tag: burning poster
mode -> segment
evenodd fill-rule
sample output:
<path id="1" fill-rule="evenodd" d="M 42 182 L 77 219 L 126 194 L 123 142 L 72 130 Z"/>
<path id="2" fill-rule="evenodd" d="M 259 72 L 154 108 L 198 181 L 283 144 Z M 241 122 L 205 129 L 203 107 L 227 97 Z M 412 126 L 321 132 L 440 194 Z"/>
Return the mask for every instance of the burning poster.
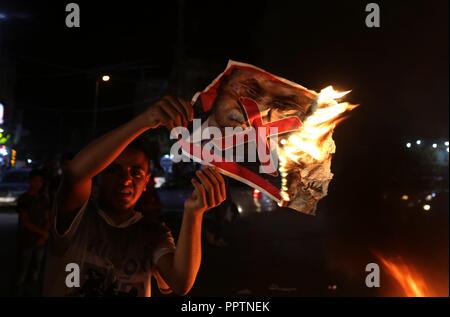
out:
<path id="1" fill-rule="evenodd" d="M 181 138 L 171 152 L 184 160 L 190 159 L 203 164 L 211 164 L 216 166 L 220 172 L 265 193 L 280 205 L 308 214 L 315 214 L 317 202 L 327 194 L 329 184 L 333 176 L 330 169 L 332 155 L 335 151 L 335 146 L 332 136 L 333 129 L 346 111 L 353 109 L 351 104 L 337 102 L 348 92 L 338 93 L 331 86 L 324 89 L 319 93 L 292 82 L 269 73 L 252 65 L 230 61 L 225 70 L 204 90 L 196 94 L 192 100 L 197 115 L 190 131 L 180 127 L 171 132 L 171 138 Z"/>

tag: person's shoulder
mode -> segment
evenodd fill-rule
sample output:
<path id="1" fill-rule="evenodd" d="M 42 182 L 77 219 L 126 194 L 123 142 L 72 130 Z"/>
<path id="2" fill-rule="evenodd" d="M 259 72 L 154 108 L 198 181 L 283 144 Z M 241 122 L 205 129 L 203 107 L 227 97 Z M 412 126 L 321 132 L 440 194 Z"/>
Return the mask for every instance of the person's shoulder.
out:
<path id="1" fill-rule="evenodd" d="M 84 218 L 89 218 L 94 221 L 99 221 L 97 222 L 103 223 L 105 222 L 101 215 L 100 216 L 101 209 L 98 202 L 96 198 L 92 197 L 90 197 L 87 201 L 83 207 L 86 215 Z"/>

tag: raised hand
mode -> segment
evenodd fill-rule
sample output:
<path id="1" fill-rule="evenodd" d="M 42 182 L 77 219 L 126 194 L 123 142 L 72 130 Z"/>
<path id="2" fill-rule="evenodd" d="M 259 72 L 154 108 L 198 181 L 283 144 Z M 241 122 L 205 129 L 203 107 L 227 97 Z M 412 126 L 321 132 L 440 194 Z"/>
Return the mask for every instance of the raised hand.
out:
<path id="1" fill-rule="evenodd" d="M 170 96 L 165 96 L 153 104 L 146 110 L 145 114 L 147 118 L 148 122 L 151 127 L 155 128 L 161 125 L 166 126 L 170 130 L 177 126 L 182 126 L 186 127 L 193 118 L 193 109 L 191 103 L 181 98 Z"/>
<path id="2" fill-rule="evenodd" d="M 194 187 L 194 190 L 191 196 L 186 200 L 184 205 L 185 211 L 195 214 L 202 214 L 209 209 L 221 204 L 226 198 L 226 189 L 224 180 L 221 174 L 213 166 L 205 166 L 195 173 L 199 180 L 194 177 L 191 181 Z"/>

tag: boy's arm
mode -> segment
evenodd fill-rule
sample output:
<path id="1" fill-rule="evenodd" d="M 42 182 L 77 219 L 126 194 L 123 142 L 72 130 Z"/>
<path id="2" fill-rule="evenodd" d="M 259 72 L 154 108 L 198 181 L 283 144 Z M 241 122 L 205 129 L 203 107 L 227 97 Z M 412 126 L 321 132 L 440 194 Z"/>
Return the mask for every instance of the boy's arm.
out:
<path id="1" fill-rule="evenodd" d="M 194 190 L 191 196 L 186 200 L 184 210 L 183 219 L 175 253 L 170 253 L 162 257 L 156 264 L 159 272 L 165 281 L 176 294 L 183 295 L 187 294 L 194 284 L 201 262 L 201 236 L 202 218 L 205 211 L 222 203 L 226 197 L 226 192 L 224 180 L 218 171 L 212 167 L 207 167 L 195 173 L 200 181 L 199 183 L 195 178 L 191 181 L 194 186 Z"/>
<path id="2" fill-rule="evenodd" d="M 114 161 L 127 146 L 136 138 L 144 132 L 150 129 L 163 125 L 170 129 L 181 125 L 186 126 L 193 116 L 193 111 L 190 103 L 175 97 L 166 96 L 148 108 L 145 112 L 124 124 L 95 140 L 77 154 L 73 160 L 66 167 L 56 196 L 57 204 L 57 222 L 56 224 L 58 232 L 66 232 L 81 206 L 87 201 L 91 193 L 92 179 Z"/>

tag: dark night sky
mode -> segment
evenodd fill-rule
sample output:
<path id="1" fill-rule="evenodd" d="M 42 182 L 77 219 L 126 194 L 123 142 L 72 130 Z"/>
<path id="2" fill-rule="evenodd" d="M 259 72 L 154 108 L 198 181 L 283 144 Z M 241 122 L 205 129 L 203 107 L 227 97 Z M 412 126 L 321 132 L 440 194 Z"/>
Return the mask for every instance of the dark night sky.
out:
<path id="1" fill-rule="evenodd" d="M 36 161 L 56 152 L 77 151 L 91 139 L 95 78 L 104 73 L 111 74 L 112 81 L 99 87 L 98 132 L 108 130 L 125 121 L 159 95 L 178 91 L 186 98 L 191 98 L 194 92 L 203 89 L 226 65 L 229 59 L 250 63 L 317 91 L 331 84 L 339 90 L 352 90 L 346 100 L 361 105 L 333 132 L 337 150 L 332 161 L 333 178 L 327 198 L 320 201 L 319 221 L 299 218 L 289 224 L 305 238 L 298 249 L 313 250 L 304 257 L 312 268 L 306 275 L 323 271 L 309 257 L 316 252 L 314 241 L 325 239 L 309 225 L 316 221 L 316 227 L 329 227 L 343 235 L 333 235 L 323 248 L 339 263 L 355 265 L 353 256 L 346 259 L 351 250 L 378 244 L 416 254 L 425 254 L 421 259 L 429 271 L 441 268 L 448 281 L 448 154 L 442 149 L 446 162 L 437 168 L 420 156 L 423 148 L 406 149 L 405 143 L 417 139 L 447 141 L 449 110 L 448 0 L 409 1 L 405 0 L 304 1 L 294 0 L 136 0 L 132 1 L 78 0 L 0 0 L 0 102 L 2 97 L 3 69 L 9 69 L 7 81 L 13 83 L 13 105 L 6 114 L 6 123 L 12 130 L 23 113 L 23 126 L 26 131 L 17 147 L 19 159 L 31 157 Z M 400 196 L 413 190 L 441 190 L 432 212 L 418 213 L 400 206 Z M 264 246 L 266 240 L 290 261 L 296 253 L 270 236 L 276 231 L 261 231 L 261 242 L 253 226 L 248 231 L 250 244 Z M 65 5 L 70 2 L 79 3 L 81 11 L 81 29 L 70 29 L 65 26 Z M 365 24 L 365 6 L 372 1 L 381 7 L 381 29 L 368 29 Z M 258 261 L 257 266 L 275 268 L 278 274 L 263 274 L 269 277 L 291 271 L 279 270 L 281 259 L 264 249 L 263 254 L 273 259 Z M 293 241 L 289 230 L 266 217 L 268 227 L 284 231 L 281 236 Z M 247 274 L 252 279 L 256 266 L 252 263 Z M 423 189 L 420 182 L 428 177 Z M 153 136 L 164 131 L 151 131 Z M 386 199 L 389 194 L 394 206 Z"/>
<path id="2" fill-rule="evenodd" d="M 369 1 L 220 1 L 185 1 L 182 15 L 183 27 L 178 29 L 180 20 L 177 14 L 177 1 L 142 2 L 77 1 L 81 8 L 81 29 L 69 29 L 65 27 L 65 5 L 69 1 L 1 1 L 0 11 L 9 14 L 10 18 L 2 23 L 3 46 L 16 66 L 16 109 L 24 109 L 24 123 L 31 133 L 52 132 L 41 127 L 44 120 L 50 120 L 46 127 L 58 125 L 59 118 L 49 111 L 38 111 L 32 107 L 62 109 L 91 109 L 93 96 L 92 73 L 104 69 L 120 80 L 112 83 L 102 91 L 102 106 L 132 103 L 134 96 L 134 84 L 143 73 L 123 68 L 128 65 L 145 66 L 145 78 L 170 79 L 167 91 L 174 91 L 174 73 L 182 55 L 184 61 L 192 59 L 203 61 L 207 76 L 189 85 L 199 90 L 220 71 L 224 68 L 228 58 L 251 63 L 316 90 L 331 84 L 340 89 L 353 89 L 348 100 L 361 105 L 336 131 L 335 137 L 340 146 L 347 151 L 366 151 L 366 157 L 380 155 L 408 139 L 423 138 L 448 138 L 448 1 L 377 1 L 381 8 L 381 29 L 368 29 L 365 25 L 365 6 Z M 81 118 L 87 114 L 64 112 L 65 128 L 71 131 L 86 121 Z M 104 118 L 103 123 L 114 125 L 131 113 L 118 112 Z M 177 34 L 182 36 L 183 48 L 177 52 Z"/>
<path id="3" fill-rule="evenodd" d="M 244 223 L 245 235 L 237 235 L 239 247 L 251 261 L 251 265 L 240 265 L 237 270 L 223 270 L 224 263 L 218 264 L 218 277 L 236 279 L 235 271 L 241 272 L 253 287 L 277 276 L 288 285 L 295 282 L 294 270 L 313 280 L 314 290 L 320 280 L 328 279 L 328 274 L 321 276 L 322 253 L 314 247 L 319 245 L 330 260 L 333 282 L 345 292 L 346 285 L 339 280 L 340 266 L 353 268 L 366 262 L 366 249 L 377 245 L 404 255 L 412 255 L 443 283 L 448 279 L 448 156 L 442 143 L 449 138 L 448 0 L 344 0 L 340 1 L 310 0 L 136 0 L 132 1 L 80 0 L 0 0 L 0 102 L 4 99 L 2 87 L 11 82 L 13 97 L 5 115 L 7 128 L 13 130 L 22 117 L 24 133 L 16 147 L 19 159 L 30 158 L 39 162 L 57 153 L 77 151 L 91 139 L 95 83 L 100 74 L 109 73 L 113 80 L 100 85 L 97 133 L 109 130 L 124 122 L 162 94 L 178 92 L 185 98 L 191 98 L 194 92 L 202 89 L 224 69 L 229 59 L 250 63 L 317 91 L 331 84 L 338 90 L 352 90 L 346 100 L 359 105 L 333 132 L 336 148 L 331 170 L 334 174 L 327 197 L 319 202 L 318 218 L 299 218 L 297 213 L 284 217 L 282 212 L 260 213 L 254 222 Z M 439 198 L 433 200 L 433 211 L 424 213 L 421 200 L 413 210 L 398 198 L 407 193 L 412 198 L 436 190 Z M 71 2 L 79 3 L 81 11 L 81 28 L 70 29 L 65 26 L 65 5 Z M 381 11 L 381 28 L 370 29 L 365 26 L 365 7 L 370 1 L 379 4 Z M 406 150 L 405 143 L 418 139 L 427 140 L 429 152 L 445 155 L 439 164 L 426 159 L 425 146 Z M 295 265 L 297 255 L 308 269 L 303 271 Z M 428 138 L 439 142 L 441 149 L 432 150 Z M 157 130 L 149 133 L 154 137 L 168 132 Z M 264 257 L 256 256 L 257 245 Z M 215 261 L 221 259 L 214 251 Z"/>

